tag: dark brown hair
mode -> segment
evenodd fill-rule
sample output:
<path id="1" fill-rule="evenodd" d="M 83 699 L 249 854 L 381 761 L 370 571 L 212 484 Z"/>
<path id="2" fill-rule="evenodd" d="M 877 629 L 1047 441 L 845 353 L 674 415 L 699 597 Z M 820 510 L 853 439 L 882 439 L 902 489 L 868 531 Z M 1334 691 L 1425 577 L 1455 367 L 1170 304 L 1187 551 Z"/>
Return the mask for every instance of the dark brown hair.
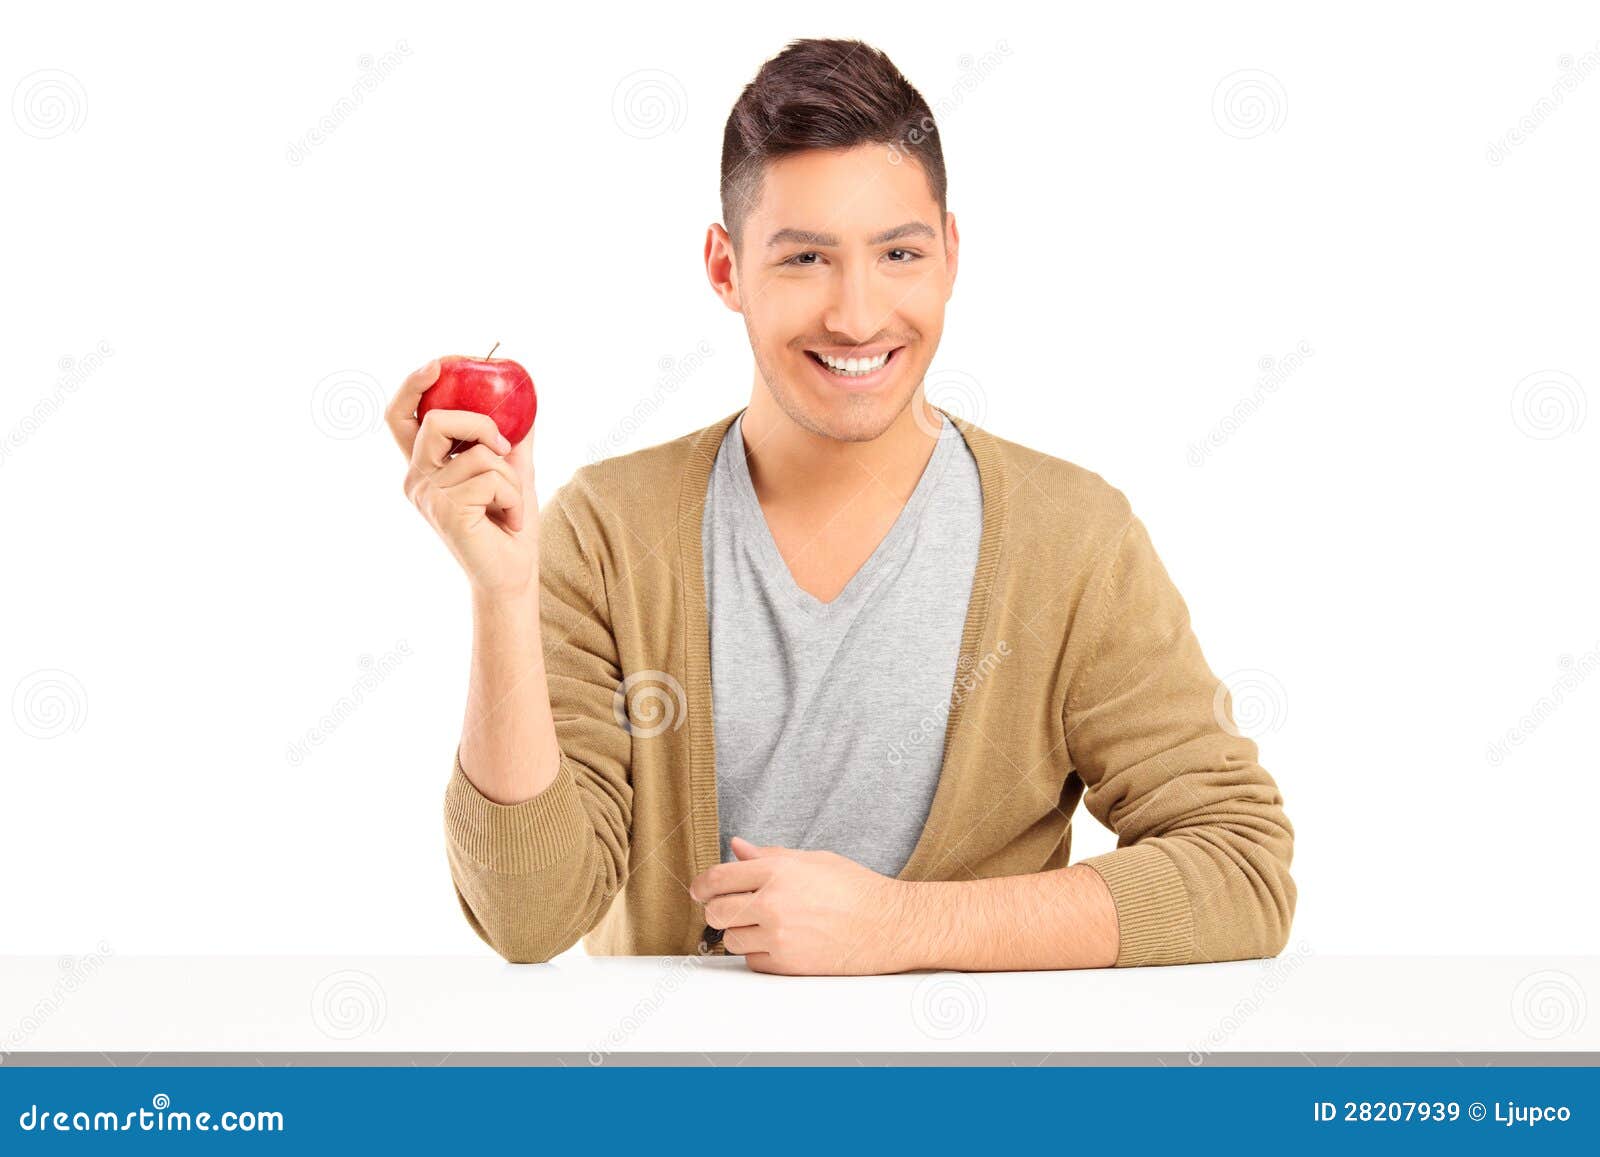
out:
<path id="1" fill-rule="evenodd" d="M 884 144 L 894 164 L 909 156 L 920 164 L 942 217 L 935 225 L 942 236 L 946 201 L 946 175 L 940 142 L 929 106 L 884 53 L 858 40 L 801 38 L 765 63 L 739 96 L 725 125 L 721 158 L 721 201 L 723 220 L 737 254 L 740 250 L 744 219 L 759 198 L 764 167 L 768 161 L 805 150 L 850 148 L 866 144 Z"/>

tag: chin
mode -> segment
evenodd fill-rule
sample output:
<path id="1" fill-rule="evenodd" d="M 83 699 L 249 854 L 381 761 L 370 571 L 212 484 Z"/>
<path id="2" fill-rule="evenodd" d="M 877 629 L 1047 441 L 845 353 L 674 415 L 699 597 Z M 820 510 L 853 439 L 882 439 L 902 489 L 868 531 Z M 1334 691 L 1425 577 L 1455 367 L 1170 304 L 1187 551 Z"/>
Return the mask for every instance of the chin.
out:
<path id="1" fill-rule="evenodd" d="M 780 377 L 766 376 L 768 382 L 778 386 L 770 391 L 778 405 L 793 423 L 812 434 L 842 442 L 869 442 L 885 434 L 906 409 L 917 390 L 923 367 L 914 360 L 912 347 L 898 347 L 894 356 L 905 359 L 892 367 L 885 380 L 868 388 L 846 388 L 820 372 L 803 351 L 798 362 L 791 362 L 780 354 L 772 362 L 785 370 Z"/>
<path id="2" fill-rule="evenodd" d="M 839 441 L 862 442 L 875 440 L 889 429 L 909 401 L 909 396 L 883 394 L 819 397 L 813 393 L 808 406 L 809 420 L 799 422 L 813 432 Z"/>

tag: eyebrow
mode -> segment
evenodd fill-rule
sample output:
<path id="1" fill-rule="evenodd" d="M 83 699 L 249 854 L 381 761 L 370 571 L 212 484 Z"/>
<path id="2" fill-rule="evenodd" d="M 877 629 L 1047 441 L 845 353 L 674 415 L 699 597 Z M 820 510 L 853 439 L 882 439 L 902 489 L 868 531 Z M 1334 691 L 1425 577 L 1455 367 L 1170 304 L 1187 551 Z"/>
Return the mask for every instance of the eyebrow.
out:
<path id="1" fill-rule="evenodd" d="M 804 244 L 826 247 L 837 247 L 841 242 L 836 235 L 794 228 L 783 228 L 772 234 L 768 242 L 768 247 L 791 243 Z M 932 238 L 937 236 L 932 227 L 920 221 L 912 221 L 883 231 L 867 239 L 867 245 L 877 245 L 913 236 Z"/>

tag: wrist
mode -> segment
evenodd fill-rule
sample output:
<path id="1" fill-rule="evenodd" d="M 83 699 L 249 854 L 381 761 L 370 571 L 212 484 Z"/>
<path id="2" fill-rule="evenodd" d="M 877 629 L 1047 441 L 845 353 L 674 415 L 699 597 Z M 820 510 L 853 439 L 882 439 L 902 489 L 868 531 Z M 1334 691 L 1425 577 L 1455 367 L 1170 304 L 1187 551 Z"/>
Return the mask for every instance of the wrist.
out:
<path id="1" fill-rule="evenodd" d="M 474 580 L 470 584 L 472 606 L 476 615 L 494 618 L 531 618 L 537 620 L 539 613 L 539 581 L 537 563 L 527 581 L 505 586 L 482 583 Z"/>
<path id="2" fill-rule="evenodd" d="M 939 883 L 891 879 L 889 905 L 893 932 L 889 938 L 887 963 L 892 971 L 904 971 L 944 968 L 949 930 L 948 915 L 945 910 L 946 888 Z"/>

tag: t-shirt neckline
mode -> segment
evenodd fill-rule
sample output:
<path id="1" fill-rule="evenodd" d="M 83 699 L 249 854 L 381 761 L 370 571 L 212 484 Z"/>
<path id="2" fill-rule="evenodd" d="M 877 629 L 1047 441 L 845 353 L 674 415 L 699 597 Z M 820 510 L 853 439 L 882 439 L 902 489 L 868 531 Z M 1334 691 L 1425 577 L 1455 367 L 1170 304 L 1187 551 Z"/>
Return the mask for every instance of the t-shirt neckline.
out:
<path id="1" fill-rule="evenodd" d="M 834 599 L 823 601 L 800 586 L 780 553 L 753 486 L 747 463 L 741 411 L 731 426 L 727 436 L 734 487 L 758 528 L 755 548 L 764 567 L 800 610 L 812 615 L 827 615 L 859 603 L 872 590 L 875 576 L 910 543 L 927 504 L 948 463 L 958 431 L 942 412 L 940 435 L 918 481 L 892 526 Z"/>

